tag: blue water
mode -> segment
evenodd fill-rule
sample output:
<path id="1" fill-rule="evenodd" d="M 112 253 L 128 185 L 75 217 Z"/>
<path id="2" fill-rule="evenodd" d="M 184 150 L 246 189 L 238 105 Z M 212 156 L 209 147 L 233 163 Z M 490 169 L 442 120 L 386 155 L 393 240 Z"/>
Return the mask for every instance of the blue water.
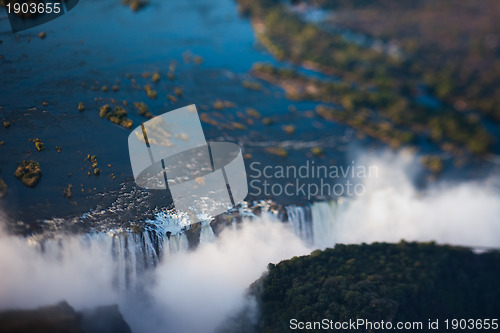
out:
<path id="1" fill-rule="evenodd" d="M 325 151 L 324 163 L 343 163 L 349 142 L 356 141 L 347 127 L 306 115 L 306 111 L 314 110 L 316 103 L 289 101 L 281 89 L 263 82 L 263 91 L 247 90 L 242 85 L 243 80 L 256 80 L 248 73 L 255 62 L 276 62 L 271 55 L 259 48 L 250 21 L 239 16 L 236 3 L 230 0 L 153 1 L 136 14 L 117 0 L 82 0 L 75 8 L 59 18 L 29 30 L 13 34 L 5 13 L 0 12 L 0 75 L 1 81 L 0 104 L 0 120 L 8 120 L 13 125 L 8 129 L 0 128 L 0 141 L 6 141 L 0 148 L 0 175 L 10 188 L 3 208 L 25 220 L 81 213 L 93 209 L 105 199 L 112 202 L 124 186 L 128 190 L 133 179 L 128 155 L 127 138 L 131 131 L 99 118 L 99 109 L 102 105 L 129 102 L 127 109 L 135 127 L 145 120 L 136 113 L 133 102 L 145 102 L 153 114 L 160 114 L 188 104 L 196 104 L 200 113 L 205 113 L 221 122 L 230 123 L 234 121 L 246 124 L 247 130 L 228 130 L 202 123 L 208 140 L 230 141 L 240 145 L 245 153 L 253 156 L 246 163 L 257 160 L 265 164 L 301 164 L 311 156 L 310 147 L 321 146 Z M 42 166 L 42 179 L 35 189 L 29 189 L 12 176 L 17 166 L 24 159 L 35 159 Z M 259 119 L 248 125 L 247 108 L 256 108 L 262 116 L 272 118 L 274 123 L 266 127 Z M 148 99 L 144 90 L 133 88 L 128 73 L 142 86 L 150 83 L 158 93 L 158 99 Z M 89 176 L 90 164 L 85 160 L 86 154 L 97 155 L 102 173 L 99 177 Z M 287 158 L 277 157 L 263 151 L 268 146 L 284 146 L 290 153 Z M 217 98 L 235 103 L 236 107 L 217 111 L 212 107 Z M 142 77 L 142 73 L 159 71 L 163 79 L 157 84 Z M 203 57 L 203 64 L 185 63 L 182 57 L 187 53 Z M 38 153 L 29 139 L 41 138 L 48 150 Z M 167 94 L 172 94 L 175 87 L 183 89 L 183 96 L 175 103 L 168 100 Z M 68 184 L 73 184 L 73 199 L 64 198 L 61 193 Z M 172 62 L 176 62 L 175 79 L 172 83 L 166 76 Z M 286 134 L 281 127 L 290 124 L 296 125 L 295 135 Z M 121 90 L 115 92 L 110 91 L 117 79 Z M 85 112 L 78 112 L 77 105 L 81 102 L 86 106 Z M 162 205 L 163 196 L 150 205 Z M 110 88 L 106 93 L 100 90 L 103 84 Z M 38 34 L 43 31 L 48 35 L 40 40 Z M 54 146 L 62 146 L 62 153 L 57 153 Z"/>

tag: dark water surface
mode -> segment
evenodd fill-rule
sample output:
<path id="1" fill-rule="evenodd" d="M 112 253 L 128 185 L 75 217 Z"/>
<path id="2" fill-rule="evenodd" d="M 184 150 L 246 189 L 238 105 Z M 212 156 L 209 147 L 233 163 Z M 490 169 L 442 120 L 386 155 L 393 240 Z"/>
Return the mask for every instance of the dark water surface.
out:
<path id="1" fill-rule="evenodd" d="M 205 113 L 222 123 L 238 122 L 247 125 L 247 130 L 230 130 L 202 123 L 208 140 L 221 140 L 239 143 L 247 157 L 246 163 L 257 160 L 265 164 L 300 164 L 310 157 L 311 147 L 320 146 L 326 151 L 321 163 L 343 163 L 348 144 L 352 142 L 352 130 L 337 124 L 324 122 L 303 112 L 314 108 L 314 103 L 288 101 L 280 89 L 263 83 L 263 90 L 255 91 L 244 88 L 242 82 L 250 79 L 249 70 L 254 62 L 275 62 L 272 56 L 258 49 L 250 22 L 238 15 L 236 3 L 229 0 L 205 1 L 155 1 L 137 13 L 113 0 L 98 1 L 86 0 L 59 19 L 20 33 L 12 34 L 5 13 L 0 17 L 0 73 L 1 79 L 0 118 L 11 122 L 11 128 L 0 128 L 0 140 L 6 141 L 0 148 L 0 174 L 10 189 L 3 201 L 4 208 L 13 218 L 31 222 L 49 218 L 80 214 L 90 210 L 107 209 L 118 201 L 123 211 L 128 210 L 127 218 L 138 218 L 150 208 L 169 204 L 168 193 L 147 194 L 135 188 L 129 163 L 127 140 L 129 130 L 99 118 L 99 108 L 105 104 L 119 104 L 125 99 L 128 103 L 127 110 L 136 127 L 146 119 L 138 115 L 131 103 L 144 101 L 153 114 L 160 114 L 185 105 L 196 104 L 200 113 Z M 18 164 L 30 158 L 41 163 L 42 179 L 34 190 L 26 187 L 12 175 Z M 259 118 L 251 125 L 247 124 L 246 108 L 256 108 L 263 117 L 271 117 L 274 123 L 266 127 Z M 290 153 L 286 159 L 262 151 L 268 146 L 284 146 Z M 88 175 L 92 170 L 86 154 L 97 155 L 101 176 Z M 212 106 L 217 99 L 232 101 L 237 107 L 217 111 Z M 147 202 L 141 211 L 134 212 L 133 199 L 119 199 L 125 195 L 140 198 Z M 162 78 L 157 84 L 143 77 L 142 73 L 159 71 Z M 158 99 L 149 99 L 142 87 L 150 83 L 158 93 Z M 183 96 L 175 103 L 168 100 L 167 93 L 172 95 L 175 87 L 183 89 Z M 28 139 L 41 138 L 47 149 L 39 153 Z M 61 194 L 68 183 L 73 185 L 73 199 L 67 199 Z M 204 59 L 201 65 L 185 60 L 186 55 L 199 55 Z M 281 129 L 284 124 L 293 124 L 297 127 L 294 135 L 287 134 Z M 167 80 L 167 73 L 174 60 L 175 64 L 175 81 Z M 78 102 L 85 104 L 85 112 L 78 112 Z M 119 80 L 119 91 L 113 92 L 111 88 Z M 46 39 L 39 39 L 38 32 L 47 32 Z M 133 87 L 131 79 L 135 79 L 139 89 Z M 107 92 L 100 91 L 103 85 L 109 87 Z M 63 147 L 59 154 L 55 146 Z"/>
<path id="2" fill-rule="evenodd" d="M 300 166 L 313 161 L 318 165 L 350 165 L 355 157 L 356 148 L 378 147 L 382 145 L 367 138 L 359 139 L 353 130 L 343 125 L 324 121 L 313 112 L 316 103 L 306 101 L 298 102 L 287 99 L 281 89 L 261 81 L 263 89 L 258 91 L 245 89 L 241 83 L 245 81 L 259 82 L 248 73 L 255 62 L 269 62 L 282 66 L 291 64 L 279 64 L 258 46 L 250 21 L 239 16 L 236 3 L 230 0 L 154 1 L 136 14 L 117 0 L 82 0 L 77 7 L 63 16 L 39 27 L 13 34 L 5 12 L 0 12 L 0 88 L 0 121 L 10 121 L 11 128 L 0 127 L 0 164 L 0 176 L 8 185 L 8 193 L 1 203 L 11 220 L 22 220 L 37 231 L 41 221 L 58 217 L 79 216 L 87 212 L 111 212 L 116 221 L 141 220 L 151 214 L 152 209 L 170 206 L 168 191 L 150 193 L 137 188 L 133 181 L 126 141 L 130 131 L 99 117 L 99 109 L 103 104 L 120 105 L 127 100 L 126 110 L 135 127 L 147 119 L 137 114 L 133 102 L 145 102 L 153 114 L 157 115 L 190 104 L 196 104 L 200 115 L 205 114 L 218 122 L 217 126 L 202 122 L 207 140 L 234 142 L 241 146 L 244 154 L 247 171 L 252 178 L 251 162 L 261 162 L 260 166 L 291 165 Z M 18 164 L 25 160 L 35 160 L 40 163 L 43 175 L 40 182 L 34 189 L 28 188 L 13 176 Z M 271 197 L 280 204 L 303 203 L 311 200 L 300 196 L 290 197 L 284 195 Z M 101 176 L 94 176 L 90 161 L 86 160 L 88 154 L 97 156 Z M 287 149 L 288 157 L 276 156 L 265 151 L 269 146 Z M 216 111 L 213 105 L 218 99 L 233 102 L 235 106 Z M 45 144 L 46 150 L 39 153 L 29 139 L 40 138 Z M 148 83 L 159 93 L 157 99 L 150 99 L 143 88 Z M 181 88 L 184 94 L 174 103 L 166 97 L 174 94 L 174 88 Z M 142 75 L 147 72 L 158 72 L 162 79 L 157 83 Z M 463 178 L 464 170 L 448 170 L 451 162 L 446 162 L 447 172 L 457 178 Z M 73 199 L 63 198 L 63 190 L 72 183 Z M 481 166 L 469 170 L 467 176 L 483 176 Z M 246 113 L 249 107 L 259 111 L 261 119 L 253 118 Z M 324 157 L 314 156 L 310 150 L 320 146 L 324 152 Z M 295 134 L 286 134 L 282 125 L 295 125 Z M 166 76 L 173 64 L 176 78 L 172 82 Z M 418 142 L 420 150 L 432 150 L 427 142 Z M 325 79 L 324 75 L 299 68 L 303 72 Z M 264 195 L 250 195 L 247 200 L 270 198 Z M 202 56 L 202 64 L 193 62 L 193 55 Z M 246 129 L 234 129 L 233 122 L 245 125 Z M 85 105 L 85 112 L 77 111 L 80 101 Z M 37 34 L 46 31 L 47 37 L 41 40 Z M 272 122 L 265 126 L 261 120 L 266 117 Z M 111 91 L 114 85 L 119 87 L 118 92 Z M 63 150 L 58 154 L 55 146 L 60 146 Z M 109 89 L 105 92 L 101 90 L 104 85 Z"/>

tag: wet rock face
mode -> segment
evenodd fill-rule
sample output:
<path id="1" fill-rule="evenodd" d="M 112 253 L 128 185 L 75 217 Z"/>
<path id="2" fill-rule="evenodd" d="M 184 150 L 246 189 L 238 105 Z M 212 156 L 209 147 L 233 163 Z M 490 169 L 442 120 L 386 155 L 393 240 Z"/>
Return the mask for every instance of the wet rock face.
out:
<path id="1" fill-rule="evenodd" d="M 103 306 L 81 312 L 77 312 L 67 303 L 64 301 L 56 305 L 43 307 L 33 310 L 9 310 L 0 313 L 0 330 L 5 333 L 45 333 L 47 332 L 56 333 L 130 333 L 131 331 L 128 325 L 124 320 L 119 310 L 117 305 Z"/>
<path id="2" fill-rule="evenodd" d="M 132 333 L 119 310 L 118 305 L 116 305 L 103 306 L 88 310 L 82 312 L 82 316 L 81 327 L 84 333 Z"/>
<path id="3" fill-rule="evenodd" d="M 80 327 L 80 316 L 67 302 L 62 302 L 54 306 L 42 307 L 35 310 L 10 310 L 0 313 L 0 326 L 3 333 L 18 332 L 23 333 L 60 332 L 79 333 L 83 332 Z"/>
<path id="4" fill-rule="evenodd" d="M 32 160 L 28 161 L 25 160 L 19 165 L 14 174 L 15 177 L 22 181 L 23 184 L 28 187 L 35 187 L 41 177 L 42 173 L 40 166 L 38 162 Z"/>

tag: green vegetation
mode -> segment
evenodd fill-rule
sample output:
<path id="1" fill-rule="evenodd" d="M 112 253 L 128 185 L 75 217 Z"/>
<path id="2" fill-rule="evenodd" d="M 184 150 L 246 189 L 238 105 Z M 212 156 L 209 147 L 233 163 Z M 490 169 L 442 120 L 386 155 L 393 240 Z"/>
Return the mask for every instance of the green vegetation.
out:
<path id="1" fill-rule="evenodd" d="M 270 154 L 285 158 L 288 156 L 288 152 L 285 148 L 281 147 L 266 147 L 265 150 L 267 152 Z"/>
<path id="2" fill-rule="evenodd" d="M 237 122 L 232 122 L 231 124 L 234 129 L 241 130 L 247 130 L 247 126 L 244 125 L 244 124 Z"/>
<path id="3" fill-rule="evenodd" d="M 217 99 L 215 103 L 214 101 L 213 108 L 217 110 L 222 110 L 225 108 L 234 108 L 236 107 L 235 103 L 229 101 L 225 101 L 218 99 Z"/>
<path id="4" fill-rule="evenodd" d="M 148 0 L 122 0 L 122 4 L 125 5 L 129 6 L 132 11 L 136 12 L 146 6 L 149 2 Z"/>
<path id="5" fill-rule="evenodd" d="M 320 147 L 313 147 L 312 149 L 311 147 L 311 152 L 314 156 L 319 157 L 323 157 L 324 155 L 324 150 Z"/>
<path id="6" fill-rule="evenodd" d="M 118 305 L 102 306 L 96 307 L 90 310 L 79 312 L 75 311 L 67 302 L 63 301 L 55 305 L 40 307 L 36 309 L 24 310 L 13 309 L 0 311 L 0 326 L 2 329 L 2 333 L 39 333 L 43 332 L 62 333 L 102 332 L 104 326 L 107 332 L 112 333 L 132 333 L 130 328 L 119 311 Z"/>
<path id="7" fill-rule="evenodd" d="M 145 91 L 146 91 L 148 97 L 152 99 L 156 99 L 158 95 L 158 92 L 156 90 L 155 91 L 151 85 L 148 84 L 144 86 Z"/>
<path id="8" fill-rule="evenodd" d="M 161 77 L 159 73 L 157 72 L 155 72 L 152 76 L 152 80 L 154 83 L 158 83 L 160 81 Z"/>
<path id="9" fill-rule="evenodd" d="M 251 108 L 248 108 L 246 111 L 247 114 L 252 117 L 256 119 L 260 119 L 261 116 L 259 111 L 255 109 Z"/>
<path id="10" fill-rule="evenodd" d="M 283 131 L 290 135 L 292 135 L 294 134 L 296 130 L 296 126 L 292 124 L 288 124 L 290 125 L 283 125 L 282 127 Z"/>
<path id="11" fill-rule="evenodd" d="M 8 191 L 8 187 L 7 185 L 1 177 L 0 178 L 0 199 L 1 199 L 6 196 Z"/>
<path id="12" fill-rule="evenodd" d="M 175 89 L 174 87 L 174 92 L 176 96 L 181 97 L 182 97 L 183 93 L 182 89 L 181 89 L 177 87 Z"/>
<path id="13" fill-rule="evenodd" d="M 219 124 L 219 122 L 212 118 L 206 113 L 201 113 L 200 116 L 201 121 L 202 121 L 206 123 L 210 124 L 214 126 L 218 126 Z"/>
<path id="14" fill-rule="evenodd" d="M 338 10 L 338 16 L 335 23 L 345 28 L 362 32 L 385 41 L 396 40 L 404 52 L 405 58 L 401 65 L 405 74 L 423 79 L 437 96 L 452 105 L 458 110 L 469 109 L 476 109 L 500 122 L 500 97 L 498 83 L 500 79 L 500 66 L 498 62 L 500 47 L 498 38 L 500 31 L 498 20 L 500 13 L 500 6 L 497 0 L 486 0 L 479 2 L 472 0 L 461 1 L 451 6 L 447 0 L 400 1 L 396 0 L 358 1 L 334 1 L 312 0 L 323 8 Z"/>
<path id="15" fill-rule="evenodd" d="M 173 103 L 176 103 L 177 101 L 177 97 L 173 96 L 175 95 L 167 94 L 167 99 Z"/>
<path id="16" fill-rule="evenodd" d="M 266 126 L 268 126 L 276 122 L 272 119 L 268 117 L 266 117 L 262 119 L 262 123 Z"/>
<path id="17" fill-rule="evenodd" d="M 340 84 L 321 82 L 295 74 L 290 70 L 277 70 L 267 66 L 254 69 L 254 73 L 259 77 L 281 85 L 292 99 L 310 98 L 325 102 L 336 102 L 351 111 L 347 124 L 356 121 L 351 119 L 361 108 L 372 108 L 373 118 L 381 117 L 392 123 L 390 127 L 403 126 L 413 134 L 426 134 L 442 148 L 459 154 L 465 150 L 471 153 L 480 155 L 490 152 L 492 145 L 492 138 L 481 122 L 462 111 L 469 105 L 500 122 L 500 92 L 496 84 L 500 79 L 500 68 L 496 62 L 498 58 L 498 47 L 487 51 L 481 41 L 488 31 L 492 33 L 499 29 L 495 15 L 499 10 L 499 6 L 491 0 L 486 0 L 489 5 L 481 6 L 468 0 L 466 5 L 457 7 L 460 13 L 464 13 L 463 7 L 473 7 L 487 16 L 485 27 L 476 29 L 470 34 L 464 33 L 471 43 L 462 43 L 455 48 L 446 47 L 449 41 L 456 42 L 457 31 L 465 30 L 457 26 L 472 26 L 477 17 L 469 20 L 457 19 L 452 22 L 455 28 L 444 28 L 438 16 L 433 16 L 432 11 L 437 8 L 442 12 L 446 9 L 453 17 L 453 11 L 444 0 L 430 1 L 425 0 L 416 4 L 412 1 L 380 0 L 369 2 L 361 0 L 351 2 L 340 0 L 306 2 L 347 14 L 334 16 L 341 22 L 351 20 L 361 26 L 364 18 L 372 24 L 362 31 L 367 35 L 374 33 L 383 41 L 394 41 L 401 42 L 404 56 L 395 56 L 368 46 L 363 46 L 347 40 L 338 33 L 331 33 L 315 24 L 305 22 L 289 10 L 279 0 L 238 0 L 243 13 L 251 16 L 260 42 L 280 60 L 287 60 L 339 76 L 345 82 Z M 436 96 L 448 104 L 435 109 L 416 103 L 414 96 L 421 82 L 425 82 Z M 390 29 L 384 26 L 390 8 L 392 12 Z M 411 19 L 412 27 L 404 20 L 414 15 L 420 19 Z M 384 27 L 380 32 L 368 29 L 380 25 Z M 368 124 L 374 127 L 377 133 L 379 124 Z M 355 30 L 357 24 L 351 24 L 351 28 Z M 483 8 L 491 8 L 491 13 Z M 485 33 L 479 35 L 478 29 Z M 433 29 L 429 29 L 429 20 Z M 420 39 L 422 30 L 424 38 Z"/>
<path id="18" fill-rule="evenodd" d="M 449 318 L 488 318 L 497 316 L 500 305 L 500 290 L 497 285 L 500 272 L 500 252 L 475 254 L 468 249 L 448 246 L 439 246 L 433 243 L 412 243 L 402 242 L 397 244 L 376 243 L 371 245 L 336 245 L 334 249 L 318 250 L 308 256 L 291 258 L 276 265 L 268 264 L 269 272 L 254 283 L 250 289 L 251 295 L 256 296 L 260 309 L 260 319 L 255 330 L 259 332 L 283 332 L 288 330 L 290 318 L 295 318 L 301 321 L 320 321 L 324 318 L 340 321 L 359 318 L 375 321 L 422 321 L 426 324 L 428 318 L 443 320 Z"/>
<path id="19" fill-rule="evenodd" d="M 85 107 L 83 103 L 81 101 L 78 105 L 78 110 L 79 112 L 83 112 L 85 109 Z"/>
<path id="20" fill-rule="evenodd" d="M 252 81 L 248 81 L 246 80 L 242 82 L 242 85 L 246 88 L 250 90 L 262 90 L 262 85 L 258 82 Z"/>
<path id="21" fill-rule="evenodd" d="M 204 60 L 203 57 L 202 57 L 198 55 L 194 55 L 193 58 L 193 62 L 198 65 L 202 64 Z"/>
<path id="22" fill-rule="evenodd" d="M 127 111 L 120 106 L 116 106 L 113 110 L 109 105 L 105 104 L 107 105 L 102 106 L 100 110 L 100 117 L 103 118 L 107 119 L 112 122 L 114 123 L 122 126 L 129 129 L 133 126 L 133 121 L 127 118 L 128 113 L 127 112 Z"/>
<path id="23" fill-rule="evenodd" d="M 316 109 L 317 114 L 325 119 L 347 124 L 361 131 L 361 132 L 388 144 L 395 148 L 396 148 L 409 143 L 414 139 L 412 132 L 397 129 L 393 127 L 392 123 L 387 121 L 370 121 L 370 119 L 376 119 L 374 112 L 369 109 L 365 108 L 357 112 L 350 110 L 341 110 L 334 108 L 323 106 L 317 106 Z"/>
<path id="24" fill-rule="evenodd" d="M 38 151 L 43 151 L 45 150 L 45 146 L 43 142 L 39 139 L 37 138 L 33 138 L 35 139 L 30 140 L 34 143 L 37 150 Z"/>
<path id="25" fill-rule="evenodd" d="M 152 118 L 153 116 L 149 109 L 145 103 L 141 102 L 139 103 L 137 102 L 133 104 L 137 109 L 138 110 L 138 114 L 147 118 Z"/>
<path id="26" fill-rule="evenodd" d="M 342 106 L 338 108 L 319 106 L 316 111 L 323 118 L 347 124 L 366 134 L 389 144 L 395 148 L 409 143 L 418 135 L 425 136 L 436 143 L 444 150 L 448 150 L 458 154 L 464 149 L 475 154 L 483 154 L 487 152 L 492 142 L 492 138 L 474 117 L 464 117 L 456 112 L 449 110 L 434 110 L 415 103 L 409 97 L 401 96 L 388 89 L 375 90 L 371 88 L 363 88 L 358 85 L 341 82 L 331 82 L 305 76 L 292 69 L 286 68 L 279 68 L 266 64 L 256 64 L 251 71 L 255 76 L 281 86 L 286 92 L 289 98 L 298 100 L 305 99 L 337 104 Z"/>
<path id="27" fill-rule="evenodd" d="M 36 186 L 39 181 L 41 177 L 42 173 L 39 163 L 35 161 L 31 160 L 27 161 L 25 160 L 19 165 L 14 174 L 14 176 L 22 182 L 26 186 L 32 188 Z"/>
<path id="28" fill-rule="evenodd" d="M 92 155 L 88 154 L 86 159 L 92 163 L 91 166 L 93 170 L 92 172 L 95 176 L 99 176 L 101 172 L 101 171 L 98 167 L 98 161 L 96 155 Z M 90 170 L 88 173 L 89 177 L 91 174 Z"/>
<path id="29" fill-rule="evenodd" d="M 68 185 L 63 191 L 63 196 L 69 199 L 71 199 L 73 195 L 72 192 L 72 184 L 68 184 Z"/>
<path id="30" fill-rule="evenodd" d="M 435 174 L 439 174 L 443 169 L 443 163 L 442 158 L 438 156 L 433 156 L 427 155 L 421 157 L 421 163 L 429 170 L 433 173 Z"/>

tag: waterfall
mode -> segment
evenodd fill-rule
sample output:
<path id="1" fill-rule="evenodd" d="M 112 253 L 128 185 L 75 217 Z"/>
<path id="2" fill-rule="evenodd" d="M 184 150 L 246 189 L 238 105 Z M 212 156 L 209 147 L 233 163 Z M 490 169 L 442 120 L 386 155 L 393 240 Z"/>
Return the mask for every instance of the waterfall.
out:
<path id="1" fill-rule="evenodd" d="M 200 244 L 208 243 L 216 241 L 215 240 L 215 235 L 213 230 L 211 226 L 210 225 L 210 221 L 202 221 L 201 224 L 200 240 Z"/>
<path id="2" fill-rule="evenodd" d="M 169 245 L 165 247 L 164 251 L 164 255 L 167 256 L 180 252 L 184 252 L 188 250 L 189 245 L 187 237 L 185 233 L 183 232 L 173 235 L 170 236 L 170 239 L 166 238 L 166 243 Z"/>
<path id="3" fill-rule="evenodd" d="M 121 290 L 128 289 L 134 289 L 139 285 L 138 281 L 144 278 L 144 274 L 150 270 L 154 269 L 159 262 L 162 254 L 158 245 L 159 242 L 163 242 L 163 239 L 153 232 L 147 230 L 140 233 L 123 232 L 110 236 L 112 243 L 111 251 L 116 273 L 115 284 L 117 288 Z"/>
<path id="4" fill-rule="evenodd" d="M 177 216 L 166 212 L 157 214 L 153 220 L 147 220 L 140 228 L 132 230 L 112 230 L 108 232 L 92 233 L 76 236 L 66 236 L 60 235 L 53 238 L 29 238 L 28 242 L 38 247 L 43 256 L 52 261 L 71 260 L 72 253 L 91 251 L 102 254 L 102 258 L 108 263 L 106 269 L 109 269 L 112 277 L 110 282 L 116 290 L 137 290 L 148 276 L 150 272 L 159 264 L 160 260 L 166 260 L 177 253 L 188 251 L 189 243 L 185 231 L 190 228 L 182 216 Z M 311 247 L 321 249 L 334 246 L 336 242 L 336 226 L 338 222 L 340 202 L 333 201 L 329 202 L 319 202 L 304 206 L 286 206 L 289 226 L 295 235 Z M 199 244 L 214 242 L 216 237 L 210 223 L 211 219 L 205 219 L 201 224 Z M 273 209 L 262 213 L 279 223 L 279 216 Z M 229 229 L 237 230 L 237 223 L 234 219 Z"/>
<path id="5" fill-rule="evenodd" d="M 304 241 L 308 244 L 311 245 L 313 241 L 312 227 L 311 218 L 311 210 L 309 206 L 289 206 L 286 208 L 288 217 L 288 221 L 295 235 Z"/>
<path id="6" fill-rule="evenodd" d="M 137 233 L 126 231 L 121 231 L 105 233 L 91 233 L 79 236 L 61 236 L 39 240 L 30 239 L 28 242 L 38 247 L 44 258 L 51 261 L 61 261 L 75 252 L 93 249 L 101 253 L 103 257 L 107 257 L 109 268 L 113 271 L 112 286 L 118 290 L 132 290 L 139 288 L 144 279 L 147 278 L 147 273 L 155 268 L 163 257 L 167 257 L 178 252 L 184 252 L 188 250 L 188 240 L 184 231 L 170 236 L 170 240 L 167 236 L 153 230 L 146 230 Z"/>
<path id="7" fill-rule="evenodd" d="M 305 206 L 290 206 L 286 208 L 288 216 L 288 222 L 295 235 L 314 248 L 323 249 L 327 247 L 332 247 L 336 244 L 337 236 L 337 226 L 341 217 L 341 213 L 343 202 L 339 201 L 318 202 Z"/>
<path id="8" fill-rule="evenodd" d="M 335 225 L 337 221 L 337 204 L 334 202 L 318 202 L 313 205 L 311 209 L 312 220 L 313 238 L 313 244 L 318 248 L 323 249 L 327 247 L 333 247 L 335 244 Z"/>
<path id="9" fill-rule="evenodd" d="M 34 236 L 27 239 L 28 244 L 35 246 L 46 260 L 57 261 L 71 260 L 71 256 L 77 253 L 93 250 L 100 255 L 107 264 L 105 269 L 110 271 L 112 276 L 110 283 L 116 290 L 137 290 L 148 277 L 150 272 L 159 264 L 160 260 L 168 260 L 168 257 L 177 253 L 188 251 L 189 243 L 185 231 L 190 228 L 190 221 L 187 216 L 170 211 L 156 213 L 154 219 L 147 219 L 143 224 L 135 225 L 132 230 L 128 229 L 111 230 L 107 232 L 94 232 L 83 235 L 58 235 L 52 238 L 40 236 Z M 202 223 L 200 242 L 209 242 L 214 241 L 215 235 L 209 223 Z"/>
<path id="10" fill-rule="evenodd" d="M 61 261 L 82 250 L 87 251 L 95 250 L 102 254 L 103 257 L 107 257 L 108 264 L 111 268 L 113 272 L 113 278 L 112 285 L 118 290 L 134 289 L 139 286 L 140 282 L 144 277 L 146 272 L 154 268 L 160 262 L 162 243 L 164 242 L 163 237 L 159 237 L 156 232 L 146 230 L 140 233 L 136 233 L 124 231 L 113 233 L 92 233 L 79 236 L 66 237 L 62 236 L 55 238 L 44 239 L 37 241 L 30 240 L 29 243 L 38 247 L 44 258 L 50 261 Z M 183 245 L 178 247 L 185 250 L 186 246 Z M 187 238 L 183 243 L 187 244 Z"/>

